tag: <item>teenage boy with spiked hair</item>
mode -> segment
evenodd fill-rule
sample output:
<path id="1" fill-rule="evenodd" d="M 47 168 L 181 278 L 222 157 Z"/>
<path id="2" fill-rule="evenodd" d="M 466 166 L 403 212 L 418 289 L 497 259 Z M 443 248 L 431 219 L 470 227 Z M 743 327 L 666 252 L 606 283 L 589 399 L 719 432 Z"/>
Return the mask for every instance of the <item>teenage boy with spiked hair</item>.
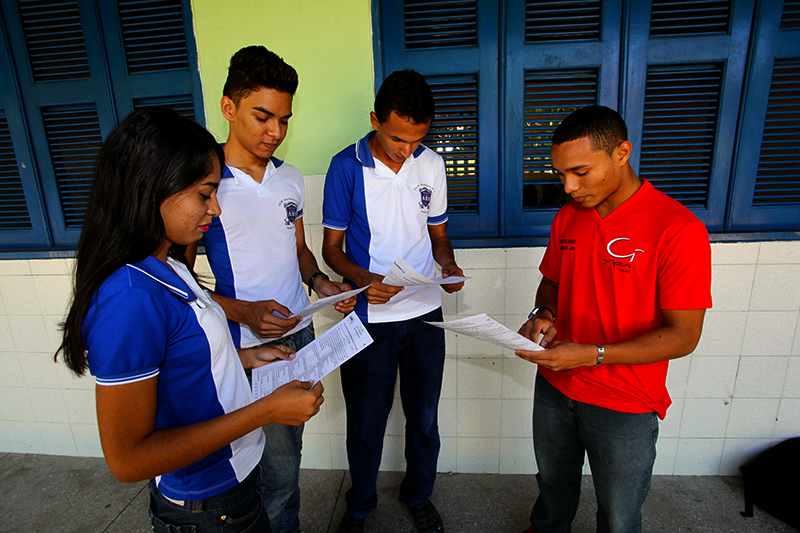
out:
<path id="1" fill-rule="evenodd" d="M 434 100 L 430 89 L 422 76 L 414 71 L 397 71 L 388 76 L 379 89 L 370 118 L 374 131 L 334 156 L 326 177 L 323 207 L 323 259 L 354 287 L 370 287 L 357 298 L 356 311 L 375 342 L 340 367 L 347 417 L 347 449 L 352 485 L 346 496 L 347 510 L 338 528 L 339 533 L 363 532 L 365 519 L 377 503 L 376 483 L 386 423 L 393 401 L 395 382 L 399 366 L 401 399 L 406 420 L 405 451 L 407 469 L 398 498 L 409 506 L 416 528 L 423 533 L 443 532 L 442 520 L 429 498 L 433 491 L 440 445 L 437 418 L 445 354 L 444 331 L 424 322 L 442 320 L 440 289 L 436 286 L 396 287 L 381 283 L 396 257 L 401 256 L 423 275 L 435 276 L 435 262 L 441 266 L 443 276 L 461 276 L 446 229 L 446 179 L 443 158 L 420 143 L 434 118 Z M 460 291 L 464 283 L 442 286 L 446 292 Z"/>
<path id="2" fill-rule="evenodd" d="M 298 350 L 315 339 L 311 318 L 286 318 L 310 303 L 302 282 L 322 298 L 350 289 L 347 284 L 331 281 L 320 271 L 316 260 L 306 243 L 303 223 L 304 177 L 296 168 L 272 156 L 285 139 L 298 80 L 296 70 L 263 46 L 248 46 L 233 54 L 221 101 L 222 114 L 229 123 L 230 133 L 223 148 L 226 163 L 217 195 L 223 214 L 214 220 L 203 240 L 216 283 L 214 298 L 225 310 L 237 349 L 274 343 Z M 267 439 L 262 460 L 261 492 L 274 532 L 295 533 L 299 531 L 298 515 L 300 500 L 298 483 L 303 427 L 271 424 L 264 427 Z M 353 310 L 355 299 L 336 304 L 337 310 L 344 313 Z"/>
<path id="3" fill-rule="evenodd" d="M 552 137 L 551 162 L 572 200 L 557 213 L 540 270 L 544 276 L 537 291 L 535 307 L 519 333 L 547 347 L 540 352 L 517 351 L 517 355 L 538 365 L 534 398 L 533 433 L 540 494 L 533 507 L 528 532 L 568 532 L 578 506 L 584 455 L 588 454 L 598 504 L 597 530 L 617 533 L 642 531 L 641 508 L 649 489 L 655 457 L 659 418 L 663 419 L 671 401 L 665 385 L 668 361 L 690 354 L 699 342 L 706 308 L 711 308 L 711 267 L 709 238 L 705 226 L 686 208 L 636 176 L 629 162 L 633 147 L 627 139 L 627 127 L 617 112 L 598 105 L 576 110 L 561 123 Z"/>

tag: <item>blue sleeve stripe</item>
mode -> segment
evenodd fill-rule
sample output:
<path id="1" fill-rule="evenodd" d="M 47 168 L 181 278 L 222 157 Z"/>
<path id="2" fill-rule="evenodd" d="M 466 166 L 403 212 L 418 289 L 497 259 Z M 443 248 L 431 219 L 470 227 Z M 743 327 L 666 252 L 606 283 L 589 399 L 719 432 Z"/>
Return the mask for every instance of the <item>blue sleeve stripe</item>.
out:
<path id="1" fill-rule="evenodd" d="M 428 225 L 438 225 L 443 223 L 447 221 L 449 219 L 448 218 L 446 213 L 443 214 L 435 217 L 429 217 L 427 221 Z"/>
<path id="2" fill-rule="evenodd" d="M 127 384 L 145 380 L 157 376 L 160 371 L 159 366 L 146 369 L 142 369 L 131 372 L 108 376 L 98 376 L 95 378 L 97 385 L 104 385 L 108 386 L 113 385 Z"/>
<path id="3" fill-rule="evenodd" d="M 327 228 L 337 230 L 346 230 L 348 227 L 348 223 L 344 221 L 341 221 L 323 218 L 322 226 Z"/>

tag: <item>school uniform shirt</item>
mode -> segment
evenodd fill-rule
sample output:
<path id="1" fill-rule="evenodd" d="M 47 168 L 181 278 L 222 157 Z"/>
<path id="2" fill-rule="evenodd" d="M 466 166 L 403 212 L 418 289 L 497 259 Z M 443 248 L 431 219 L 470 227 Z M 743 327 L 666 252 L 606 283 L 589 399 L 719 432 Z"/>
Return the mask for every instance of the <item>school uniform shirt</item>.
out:
<path id="1" fill-rule="evenodd" d="M 90 371 L 99 386 L 117 386 L 157 377 L 156 428 L 163 429 L 184 426 L 213 419 L 241 408 L 252 402 L 252 396 L 246 376 L 228 330 L 223 309 L 200 288 L 184 265 L 171 259 L 165 264 L 152 255 L 142 261 L 121 267 L 105 280 L 94 295 L 82 326 Z M 217 495 L 235 486 L 249 475 L 259 462 L 266 438 L 260 427 L 195 463 L 156 478 L 158 489 L 167 497 L 178 500 L 198 500 Z"/>
<path id="2" fill-rule="evenodd" d="M 351 262 L 374 273 L 385 275 L 399 255 L 416 270 L 427 277 L 434 277 L 436 272 L 428 226 L 447 222 L 447 188 L 444 161 L 438 154 L 421 144 L 404 163 L 397 174 L 372 155 L 368 144 L 373 132 L 338 153 L 332 160 L 325 180 L 323 210 L 323 227 L 346 231 L 345 252 Z M 420 316 L 441 306 L 440 288 L 436 285 L 406 287 L 387 303 L 378 305 L 368 303 L 362 293 L 358 295 L 356 311 L 362 322 L 373 323 L 400 321 Z M 354 287 L 354 282 L 346 280 Z"/>
<path id="3" fill-rule="evenodd" d="M 304 179 L 298 169 L 274 157 L 269 159 L 262 181 L 258 182 L 246 173 L 234 167 L 225 166 L 217 195 L 222 212 L 220 216 L 215 218 L 202 240 L 216 281 L 215 292 L 226 297 L 248 301 L 275 300 L 293 312 L 298 312 L 309 304 L 309 298 L 305 292 L 299 266 L 295 228 L 296 221 L 303 216 L 304 196 Z M 228 321 L 235 346 L 244 348 L 260 345 L 275 339 L 260 337 L 246 325 Z M 307 327 L 313 318 L 306 316 L 287 336 Z"/>
<path id="4" fill-rule="evenodd" d="M 709 238 L 706 228 L 687 208 L 656 189 L 644 179 L 639 190 L 605 218 L 600 217 L 594 208 L 585 208 L 573 200 L 560 209 L 552 224 L 550 240 L 539 270 L 545 277 L 559 284 L 555 339 L 585 344 L 607 344 L 634 338 L 663 325 L 662 310 L 706 309 L 711 307 L 711 262 Z M 656 412 L 662 420 L 671 401 L 665 385 L 668 361 L 640 365 L 609 364 L 559 371 L 537 368 L 543 377 L 566 396 L 578 401 L 622 412 L 635 413 Z"/>

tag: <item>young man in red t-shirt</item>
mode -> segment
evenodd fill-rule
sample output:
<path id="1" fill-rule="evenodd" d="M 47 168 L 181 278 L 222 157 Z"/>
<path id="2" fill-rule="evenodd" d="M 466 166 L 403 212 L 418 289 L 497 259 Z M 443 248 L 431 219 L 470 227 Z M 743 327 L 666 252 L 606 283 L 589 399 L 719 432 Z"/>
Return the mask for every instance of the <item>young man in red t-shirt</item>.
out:
<path id="1" fill-rule="evenodd" d="M 558 212 L 551 229 L 551 236 L 540 270 L 544 276 L 537 291 L 535 307 L 519 332 L 548 349 L 538 352 L 517 351 L 517 355 L 539 365 L 534 398 L 533 434 L 540 492 L 531 514 L 531 532 L 567 531 L 577 511 L 584 454 L 588 455 L 598 502 L 598 530 L 614 532 L 641 531 L 641 508 L 649 489 L 654 461 L 659 418 L 663 418 L 671 402 L 665 386 L 668 361 L 691 353 L 699 341 L 706 309 L 711 307 L 710 283 L 711 277 L 710 245 L 706 228 L 689 210 L 637 177 L 629 163 L 632 148 L 624 122 L 617 112 L 602 106 L 588 106 L 567 116 L 553 135 L 551 153 L 552 165 L 573 200 Z"/>

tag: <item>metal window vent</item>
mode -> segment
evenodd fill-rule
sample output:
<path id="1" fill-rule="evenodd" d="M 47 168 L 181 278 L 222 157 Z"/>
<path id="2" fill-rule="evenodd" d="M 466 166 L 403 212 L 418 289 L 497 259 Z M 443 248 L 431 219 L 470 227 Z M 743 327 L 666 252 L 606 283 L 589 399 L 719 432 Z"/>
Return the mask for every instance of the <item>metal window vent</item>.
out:
<path id="1" fill-rule="evenodd" d="M 139 98 L 133 100 L 133 106 L 135 110 L 147 107 L 166 107 L 174 109 L 184 116 L 192 120 L 196 120 L 193 98 L 191 94 L 183 94 L 179 95 L 159 97 Z"/>
<path id="2" fill-rule="evenodd" d="M 588 105 L 598 104 L 598 69 L 577 69 L 575 70 L 556 70 L 528 71 L 525 76 L 523 159 L 523 208 L 561 206 L 568 198 L 563 193 L 563 185 L 551 169 L 550 149 L 552 135 L 562 120 L 575 110 Z"/>
<path id="3" fill-rule="evenodd" d="M 0 109 L 0 203 L 3 207 L 0 211 L 0 230 L 31 230 L 32 226 L 24 193 L 22 182 L 17 163 L 7 120 L 2 109 Z"/>
<path id="4" fill-rule="evenodd" d="M 601 0 L 564 0 L 557 2 L 550 0 L 527 0 L 525 18 L 525 43 L 560 41 L 599 41 L 601 24 Z"/>
<path id="5" fill-rule="evenodd" d="M 404 9 L 405 46 L 407 50 L 431 48 L 441 48 L 470 46 L 477 47 L 477 0 L 440 0 L 434 3 L 427 0 L 404 0 Z"/>
<path id="6" fill-rule="evenodd" d="M 731 0 L 722 1 L 718 0 L 653 0 L 651 16 L 650 37 L 667 37 L 718 34 L 729 34 L 731 8 Z"/>
<path id="7" fill-rule="evenodd" d="M 784 3 L 782 17 L 780 27 L 780 31 L 789 30 L 795 30 L 800 29 L 800 0 L 785 0 Z"/>
<path id="8" fill-rule="evenodd" d="M 70 229 L 77 229 L 81 227 L 89 196 L 96 157 L 102 145 L 102 139 L 97 112 L 93 104 L 50 107 L 42 108 L 42 115 L 66 227 Z"/>
<path id="9" fill-rule="evenodd" d="M 753 203 L 753 207 L 771 207 L 800 206 L 800 58 L 776 60 L 774 66 L 759 160 Z"/>
<path id="10" fill-rule="evenodd" d="M 707 64 L 656 66 L 648 67 L 646 84 L 640 167 L 640 177 L 646 178 L 658 189 L 687 206 L 706 207 L 713 160 L 724 65 L 717 63 Z"/>
<path id="11" fill-rule="evenodd" d="M 128 71 L 134 73 L 181 69 L 189 69 L 189 64 L 182 10 L 180 0 L 119 0 L 118 4 L 121 28 Z"/>
<path id="12" fill-rule="evenodd" d="M 459 77 L 440 77 L 427 79 L 433 93 L 436 106 L 436 114 L 432 125 L 423 141 L 426 146 L 444 158 L 448 187 L 448 211 L 469 212 L 477 212 L 478 200 L 478 101 L 477 80 L 475 76 L 461 76 Z"/>
<path id="13" fill-rule="evenodd" d="M 90 78 L 90 70 L 77 1 L 61 1 L 19 0 L 18 4 L 23 33 L 25 37 L 33 78 L 36 83 Z"/>

